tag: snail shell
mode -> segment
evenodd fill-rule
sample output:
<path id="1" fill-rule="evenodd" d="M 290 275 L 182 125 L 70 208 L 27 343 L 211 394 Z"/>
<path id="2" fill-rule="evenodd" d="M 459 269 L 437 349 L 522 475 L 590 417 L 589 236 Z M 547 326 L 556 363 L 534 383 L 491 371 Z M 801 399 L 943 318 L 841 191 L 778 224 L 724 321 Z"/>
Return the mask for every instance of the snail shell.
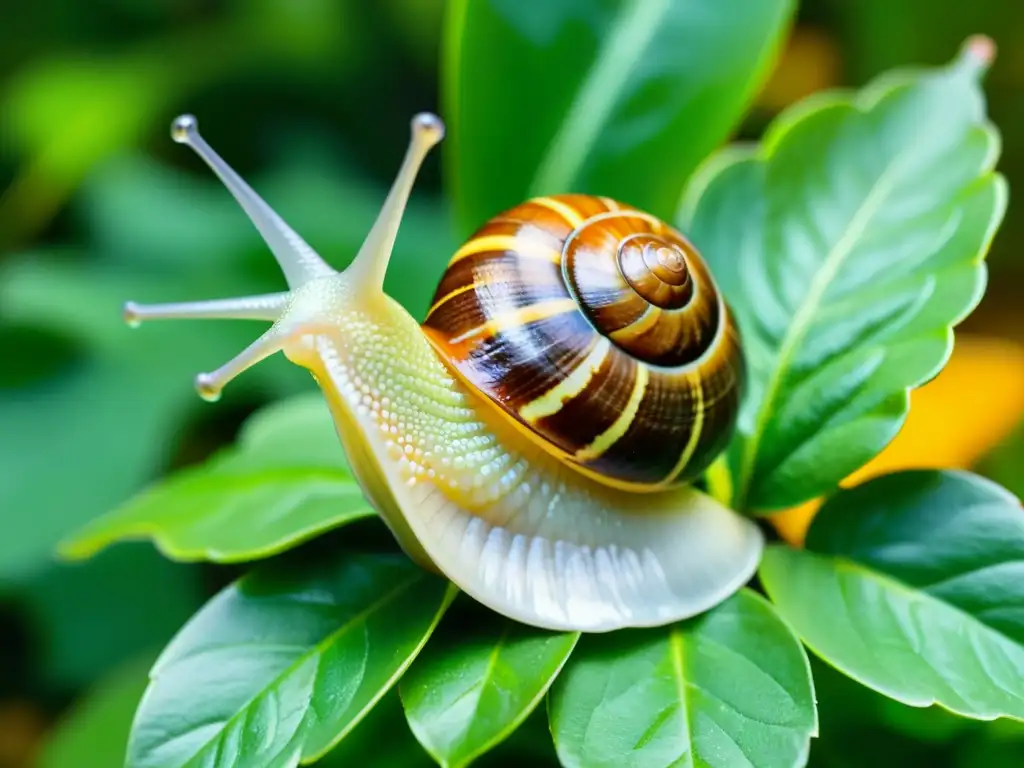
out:
<path id="1" fill-rule="evenodd" d="M 423 328 L 439 353 L 468 385 L 485 396 L 527 433 L 564 461 L 601 482 L 638 491 L 655 490 L 687 482 L 699 475 L 726 445 L 735 423 L 745 373 L 737 329 L 703 259 L 682 234 L 652 215 L 608 198 L 577 194 L 535 198 L 488 220 L 453 256 L 439 284 Z"/>

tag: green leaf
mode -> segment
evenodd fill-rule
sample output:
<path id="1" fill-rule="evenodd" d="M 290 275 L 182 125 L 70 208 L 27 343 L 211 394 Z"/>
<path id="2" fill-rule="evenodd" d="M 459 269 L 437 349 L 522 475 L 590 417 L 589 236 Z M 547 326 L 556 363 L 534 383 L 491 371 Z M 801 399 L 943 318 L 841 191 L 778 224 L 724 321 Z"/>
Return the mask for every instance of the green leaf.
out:
<path id="1" fill-rule="evenodd" d="M 137 714 L 130 741 L 127 768 L 176 768 L 180 766 L 267 766 L 314 760 L 352 729 L 394 683 L 423 646 L 452 597 L 453 589 L 443 580 L 415 566 L 403 556 L 331 552 L 320 558 L 288 557 L 249 574 L 220 593 L 186 625 L 161 656 L 151 673 L 152 681 Z"/>
<path id="2" fill-rule="evenodd" d="M 150 487 L 119 508 L 95 520 L 62 544 L 61 553 L 69 558 L 86 558 L 115 541 L 149 537 L 166 556 L 182 561 L 205 560 L 226 563 L 261 558 L 290 548 L 323 532 L 374 514 L 348 469 L 326 403 L 316 392 L 263 408 L 246 423 L 237 446 L 198 467 L 188 468 Z"/>
<path id="3" fill-rule="evenodd" d="M 917 470 L 882 476 L 836 494 L 818 512 L 808 533 L 806 552 L 773 545 L 767 552 L 760 569 L 761 580 L 778 609 L 814 653 L 852 678 L 902 703 L 922 708 L 936 703 L 967 718 L 988 719 L 1004 716 L 1024 719 L 1024 524 L 1020 501 L 999 486 L 967 472 Z"/>
<path id="4" fill-rule="evenodd" d="M 416 737 L 441 766 L 466 766 L 504 740 L 527 718 L 542 699 L 576 645 L 580 633 L 557 633 L 533 628 L 494 615 L 484 622 L 446 622 L 399 683 L 401 696 L 409 722 Z"/>
<path id="5" fill-rule="evenodd" d="M 235 450 L 229 462 L 232 469 L 244 468 L 253 470 L 291 466 L 321 466 L 348 470 L 348 462 L 343 450 L 328 406 L 321 392 L 316 390 L 281 400 L 261 408 L 246 420 L 241 429 Z"/>
<path id="6" fill-rule="evenodd" d="M 565 766 L 673 765 L 724 768 L 740 765 L 757 765 L 766 768 L 799 766 L 805 763 L 811 738 L 818 730 L 810 667 L 798 640 L 763 598 L 745 588 L 704 615 L 673 626 L 584 637 L 552 689 L 549 706 L 551 726 L 560 759 Z"/>
<path id="7" fill-rule="evenodd" d="M 987 121 L 978 80 L 986 67 L 975 44 L 947 68 L 887 75 L 856 95 L 816 95 L 779 117 L 757 150 L 732 149 L 710 162 L 695 181 L 683 206 L 682 225 L 706 256 L 739 320 L 749 372 L 748 390 L 728 456 L 737 508 L 768 510 L 796 504 L 826 492 L 873 457 L 895 436 L 907 416 L 909 389 L 927 382 L 942 369 L 952 349 L 952 328 L 976 306 L 985 286 L 984 258 L 1006 208 L 1007 190 L 1003 178 L 992 171 L 1000 151 L 996 131 Z"/>
<path id="8" fill-rule="evenodd" d="M 519 0 L 457 0 L 449 5 L 445 37 L 442 87 L 449 130 L 446 153 L 457 217 L 464 235 L 474 230 L 490 217 L 534 194 L 587 192 L 615 197 L 666 218 L 673 214 L 681 189 L 696 166 L 732 131 L 772 64 L 795 5 L 794 0 L 618 0 L 524 3 Z"/>
<path id="9" fill-rule="evenodd" d="M 39 768 L 65 768 L 78 765 L 103 766 L 115 767 L 123 765 L 133 715 L 148 683 L 147 672 L 153 661 L 151 654 L 122 665 L 102 680 L 70 709 L 61 719 L 49 736 L 35 765 Z"/>

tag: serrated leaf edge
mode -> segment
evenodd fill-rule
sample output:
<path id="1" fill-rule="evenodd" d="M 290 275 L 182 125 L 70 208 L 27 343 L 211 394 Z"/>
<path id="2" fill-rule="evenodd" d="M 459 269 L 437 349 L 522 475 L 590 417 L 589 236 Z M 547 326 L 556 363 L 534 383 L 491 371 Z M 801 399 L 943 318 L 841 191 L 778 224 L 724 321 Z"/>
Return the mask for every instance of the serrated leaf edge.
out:
<path id="1" fill-rule="evenodd" d="M 909 599 L 936 603 L 965 617 L 968 622 L 981 625 L 986 631 L 994 633 L 1013 645 L 1020 644 L 959 608 L 939 599 L 922 590 L 917 590 L 883 573 L 870 568 L 848 558 L 793 548 L 783 545 L 773 545 L 768 548 L 791 552 L 799 556 L 810 556 L 835 563 L 885 586 L 891 587 L 894 592 L 909 595 Z M 1004 713 L 991 716 L 985 716 L 961 711 L 934 698 L 913 699 L 899 694 L 883 686 L 866 681 L 863 677 L 826 656 L 801 634 L 797 632 L 800 643 L 809 649 L 823 662 L 850 679 L 897 702 L 916 708 L 938 707 L 957 716 L 986 723 L 1003 718 L 1024 723 L 1024 718 Z M 759 567 L 759 575 L 769 598 L 772 591 L 768 585 L 770 580 L 764 578 Z M 777 605 L 773 602 L 777 615 L 784 617 Z M 766 562 L 764 557 L 762 565 Z"/>
<path id="2" fill-rule="evenodd" d="M 698 168 L 682 194 L 676 215 L 677 223 L 684 229 L 691 225 L 697 206 L 710 185 L 727 170 L 743 162 L 765 163 L 771 158 L 785 139 L 798 125 L 829 109 L 850 108 L 864 115 L 899 89 L 912 87 L 923 79 L 955 74 L 959 70 L 968 73 L 975 71 L 965 52 L 960 57 L 943 67 L 892 70 L 881 75 L 861 89 L 834 89 L 813 94 L 783 110 L 771 124 L 760 142 L 741 142 L 729 145 L 708 157 Z M 728 472 L 728 484 L 720 477 L 720 484 L 733 490 L 731 505 L 740 509 L 745 503 L 758 446 L 772 409 L 765 407 L 781 384 L 783 365 L 777 361 L 770 379 L 766 384 L 752 434 L 744 437 L 736 479 L 727 463 L 722 471 Z M 989 136 L 990 144 L 980 173 L 972 187 L 991 181 L 994 185 L 995 205 L 980 250 L 971 263 L 983 265 L 1007 208 L 1009 193 L 1007 179 L 994 169 L 1002 146 L 1001 134 L 993 123 L 985 118 L 974 127 Z M 903 427 L 910 405 L 910 391 L 931 379 L 943 369 L 953 352 L 954 338 L 953 328 L 975 309 L 984 295 L 987 283 L 983 274 L 970 301 L 946 328 L 945 353 L 930 373 L 904 390 L 903 415 L 894 425 L 888 444 Z M 783 350 L 792 336 L 795 344 L 802 340 L 791 331 L 807 303 L 805 299 L 790 322 L 778 353 L 779 361 L 784 357 Z M 812 280 L 811 289 L 818 281 L 823 267 L 819 267 Z M 834 245 L 825 258 L 826 263 L 838 247 Z M 844 240 L 852 226 L 848 225 L 840 241 Z M 760 511 L 769 514 L 779 510 L 766 508 Z M 864 207 L 863 203 L 853 218 L 859 216 Z M 877 181 L 868 196 L 878 188 Z M 890 171 L 891 163 L 881 175 Z"/>

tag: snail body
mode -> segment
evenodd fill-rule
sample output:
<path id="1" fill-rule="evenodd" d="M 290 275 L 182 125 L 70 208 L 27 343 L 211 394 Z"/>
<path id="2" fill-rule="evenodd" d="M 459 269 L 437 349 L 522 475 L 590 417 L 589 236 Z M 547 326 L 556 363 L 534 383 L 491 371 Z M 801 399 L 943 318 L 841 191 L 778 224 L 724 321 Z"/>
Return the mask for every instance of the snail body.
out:
<path id="1" fill-rule="evenodd" d="M 694 615 L 721 601 L 750 578 L 759 560 L 764 541 L 756 525 L 689 485 L 724 446 L 735 419 L 743 378 L 742 358 L 733 322 L 701 258 L 681 234 L 644 212 L 607 198 L 577 195 L 533 199 L 491 219 L 453 255 L 422 325 L 382 290 L 383 279 L 404 205 L 423 156 L 443 137 L 443 126 L 433 115 L 418 115 L 405 161 L 375 225 L 349 268 L 338 273 L 325 264 L 202 140 L 191 117 L 178 118 L 171 134 L 192 146 L 225 182 L 273 249 L 291 290 L 259 297 L 125 308 L 129 321 L 157 318 L 212 317 L 270 320 L 273 326 L 241 354 L 215 372 L 196 377 L 200 395 L 214 400 L 229 379 L 275 351 L 310 371 L 325 397 L 357 482 L 405 552 L 420 565 L 444 575 L 472 598 L 513 619 L 544 628 L 592 631 L 663 624 Z"/>

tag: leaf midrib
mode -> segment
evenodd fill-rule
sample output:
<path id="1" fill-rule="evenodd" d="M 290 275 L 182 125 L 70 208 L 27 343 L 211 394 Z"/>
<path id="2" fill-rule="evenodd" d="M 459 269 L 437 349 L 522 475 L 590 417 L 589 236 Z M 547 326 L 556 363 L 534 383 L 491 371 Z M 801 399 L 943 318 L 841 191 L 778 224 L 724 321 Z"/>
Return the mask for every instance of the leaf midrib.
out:
<path id="1" fill-rule="evenodd" d="M 754 429 L 743 445 L 736 494 L 733 505 L 738 510 L 745 506 L 761 440 L 766 429 L 783 381 L 798 347 L 810 329 L 817 311 L 830 285 L 889 194 L 900 167 L 900 157 L 896 156 L 890 160 L 815 274 L 805 299 L 793 316 L 779 349 L 777 362 L 768 381 L 760 404 Z"/>
<path id="2" fill-rule="evenodd" d="M 669 11 L 670 2 L 663 0 L 628 0 L 611 25 L 612 34 L 606 38 L 581 82 L 579 90 L 538 167 L 528 191 L 530 197 L 558 190 L 568 190 L 578 173 L 630 78 L 634 68 L 656 32 L 660 22 Z"/>
<path id="3" fill-rule="evenodd" d="M 493 647 L 489 653 L 486 667 L 479 684 L 476 688 L 477 694 L 473 707 L 473 715 L 460 741 L 464 742 L 472 731 L 474 722 L 479 714 L 480 703 L 487 685 L 494 673 L 498 658 L 508 638 L 510 625 L 506 624 L 503 628 Z M 453 759 L 449 756 L 438 761 L 446 768 L 459 768 L 468 764 L 476 757 L 488 750 L 493 740 L 489 740 L 489 742 L 474 750 L 470 750 L 459 758 Z M 462 698 L 470 694 L 474 688 L 470 688 L 452 702 L 452 707 Z M 455 750 L 456 756 L 459 750 Z"/>
<path id="4" fill-rule="evenodd" d="M 863 577 L 888 587 L 897 594 L 903 594 L 908 601 L 933 602 L 958 614 L 970 623 L 977 624 L 987 632 L 992 633 L 1010 644 L 1024 649 L 1024 644 L 985 622 L 965 609 L 932 593 L 926 588 L 921 588 L 908 584 L 880 569 L 843 555 L 831 555 L 812 551 L 812 553 L 835 562 L 837 571 L 844 570 L 858 573 Z"/>
<path id="5" fill-rule="evenodd" d="M 696 747 L 693 741 L 693 733 L 695 729 L 690 716 L 690 702 L 688 691 L 692 689 L 700 692 L 705 696 L 715 700 L 745 721 L 772 728 L 783 728 L 792 731 L 805 729 L 803 724 L 792 724 L 763 720 L 740 711 L 714 693 L 692 681 L 688 681 L 685 676 L 685 636 L 677 626 L 670 630 L 668 640 L 677 692 L 682 709 L 681 716 L 689 748 L 688 752 L 671 765 L 685 765 L 694 768 L 708 764 L 696 754 Z M 777 679 L 762 667 L 758 667 L 795 705 L 796 700 L 793 694 Z M 797 648 L 800 644 L 800 640 L 781 618 L 776 617 L 780 626 L 788 632 L 792 641 Z M 716 640 L 711 640 L 718 646 L 737 656 L 744 658 L 741 652 L 727 643 Z M 730 734 L 729 738 L 747 760 L 749 766 L 754 764 L 735 737 Z M 804 658 L 808 678 L 810 678 L 810 665 Z"/>
<path id="6" fill-rule="evenodd" d="M 677 627 L 671 627 L 668 638 L 670 653 L 677 693 L 681 707 L 680 717 L 687 741 L 689 760 L 682 764 L 695 765 L 694 747 L 692 739 L 692 725 L 690 721 L 690 703 L 687 694 L 687 685 L 685 677 L 684 652 L 684 642 L 681 630 Z M 686 758 L 685 754 L 680 756 L 679 760 L 682 761 Z"/>
<path id="7" fill-rule="evenodd" d="M 424 578 L 419 574 L 412 574 L 409 578 L 396 585 L 391 591 L 373 602 L 315 644 L 306 648 L 306 652 L 301 654 L 240 707 L 231 717 L 224 721 L 214 737 L 199 746 L 183 765 L 188 766 L 205 750 L 221 738 L 227 727 L 247 712 L 260 697 L 275 688 L 313 654 L 322 654 L 324 650 L 357 625 L 364 623 L 370 615 L 392 602 Z M 302 729 L 305 723 L 300 723 L 297 729 Z M 304 752 L 304 742 L 299 752 Z M 304 712 L 303 722 L 307 716 Z"/>

